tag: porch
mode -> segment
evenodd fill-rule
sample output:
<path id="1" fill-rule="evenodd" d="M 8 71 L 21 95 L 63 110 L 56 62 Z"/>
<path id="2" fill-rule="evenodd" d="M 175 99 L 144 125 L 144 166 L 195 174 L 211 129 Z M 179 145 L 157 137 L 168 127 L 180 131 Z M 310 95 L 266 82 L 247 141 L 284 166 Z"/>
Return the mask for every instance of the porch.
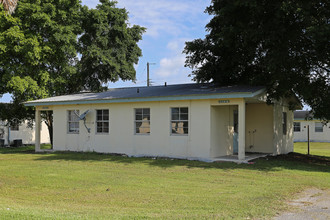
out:
<path id="1" fill-rule="evenodd" d="M 274 128 L 274 111 L 273 107 L 259 101 L 249 99 L 251 100 L 237 100 L 237 102 L 223 103 L 214 103 L 211 107 L 211 154 L 212 161 L 229 161 L 233 162 L 246 163 L 251 160 L 266 156 L 274 153 L 274 144 L 273 140 Z"/>

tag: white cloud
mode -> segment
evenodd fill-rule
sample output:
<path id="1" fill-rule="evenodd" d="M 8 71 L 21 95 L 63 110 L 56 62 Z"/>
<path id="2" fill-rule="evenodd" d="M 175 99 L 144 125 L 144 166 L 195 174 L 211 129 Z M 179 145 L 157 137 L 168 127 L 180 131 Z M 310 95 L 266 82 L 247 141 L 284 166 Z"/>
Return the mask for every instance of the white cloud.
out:
<path id="1" fill-rule="evenodd" d="M 186 77 L 191 73 L 190 69 L 184 67 L 185 60 L 185 56 L 182 52 L 187 41 L 205 36 L 205 26 L 209 17 L 204 14 L 204 10 L 211 2 L 211 0 L 117 0 L 117 7 L 122 8 L 126 8 L 129 13 L 129 23 L 136 24 L 147 28 L 147 32 L 143 35 L 143 39 L 139 44 L 143 53 L 138 66 L 136 66 L 137 74 L 137 84 L 145 81 L 146 75 L 145 67 L 147 62 L 157 63 L 151 70 L 151 79 L 155 85 L 164 83 L 165 81 L 169 83 L 180 83 L 191 82 L 191 78 Z M 98 1 L 94 0 L 83 0 L 82 2 L 90 7 L 95 7 Z M 124 84 L 129 86 L 128 82 Z"/>
<path id="2" fill-rule="evenodd" d="M 125 7 L 129 11 L 130 19 L 131 24 L 137 24 L 146 27 L 147 29 L 146 35 L 154 37 L 158 37 L 162 34 L 167 34 L 179 36 L 185 32 L 190 28 L 186 23 L 204 23 L 204 21 L 200 20 L 200 16 L 203 12 L 205 8 L 209 3 L 204 0 L 134 0 L 118 0 L 118 7 Z"/>
<path id="3" fill-rule="evenodd" d="M 168 42 L 166 48 L 172 52 L 178 54 L 182 53 L 184 49 L 185 45 L 185 42 L 190 41 L 194 40 L 193 39 L 185 38 L 174 38 L 174 39 Z"/>
<path id="4" fill-rule="evenodd" d="M 165 57 L 161 59 L 159 63 L 159 67 L 156 71 L 156 76 L 163 78 L 168 77 L 173 77 L 178 75 L 184 72 L 187 72 L 187 68 L 184 68 L 185 60 L 186 60 L 185 55 L 186 54 L 182 54 L 182 52 L 184 48 L 184 42 L 188 40 L 187 39 L 182 38 L 178 39 L 175 39 L 171 41 L 168 42 L 166 46 L 170 53 Z"/>
<path id="5" fill-rule="evenodd" d="M 181 55 L 179 56 L 177 56 L 169 58 L 164 58 L 160 60 L 160 68 L 156 71 L 156 75 L 162 77 L 162 78 L 171 76 L 179 74 L 181 69 L 184 67 L 185 57 Z"/>
<path id="6" fill-rule="evenodd" d="M 172 41 L 167 44 L 167 49 L 174 51 L 177 51 L 180 47 L 180 43 L 177 41 Z"/>

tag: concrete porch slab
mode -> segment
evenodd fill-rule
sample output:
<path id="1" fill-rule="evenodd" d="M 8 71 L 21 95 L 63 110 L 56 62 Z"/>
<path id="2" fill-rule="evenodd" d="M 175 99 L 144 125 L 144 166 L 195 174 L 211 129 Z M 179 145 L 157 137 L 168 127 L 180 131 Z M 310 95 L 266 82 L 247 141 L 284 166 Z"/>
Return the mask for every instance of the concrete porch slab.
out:
<path id="1" fill-rule="evenodd" d="M 249 161 L 263 157 L 265 157 L 272 154 L 253 153 L 246 153 L 245 158 L 244 160 L 240 160 L 238 159 L 238 155 L 230 155 L 218 157 L 212 159 L 212 162 L 227 162 L 244 163 L 248 163 Z"/>

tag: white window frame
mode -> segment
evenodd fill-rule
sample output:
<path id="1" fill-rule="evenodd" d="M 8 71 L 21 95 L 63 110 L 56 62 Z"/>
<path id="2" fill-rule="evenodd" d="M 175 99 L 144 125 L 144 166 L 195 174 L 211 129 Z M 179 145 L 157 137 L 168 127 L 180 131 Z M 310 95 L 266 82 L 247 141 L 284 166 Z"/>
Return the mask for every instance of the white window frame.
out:
<path id="1" fill-rule="evenodd" d="M 80 115 L 79 114 L 79 110 L 67 110 L 67 133 L 70 134 L 79 134 L 80 130 L 80 122 L 79 118 L 76 114 Z M 77 123 L 78 125 L 77 129 L 79 130 L 77 131 L 70 131 L 70 125 L 74 123 Z M 75 116 L 75 120 L 70 120 L 70 113 L 74 115 Z"/>
<path id="2" fill-rule="evenodd" d="M 109 121 L 110 117 L 110 113 L 109 109 L 96 109 L 96 134 L 109 134 L 110 130 L 110 125 Z M 108 131 L 103 131 L 104 127 L 103 129 L 103 123 L 107 123 L 108 125 Z M 98 111 L 102 111 L 102 120 L 98 120 Z M 100 132 L 98 132 L 98 123 L 102 123 L 102 131 Z M 108 111 L 108 118 L 106 121 L 104 118 L 104 111 Z"/>
<path id="3" fill-rule="evenodd" d="M 190 131 L 189 127 L 189 108 L 187 107 L 171 107 L 170 110 L 170 135 L 177 136 L 188 136 Z M 173 132 L 173 128 L 172 123 L 179 123 L 177 122 L 181 123 L 179 122 L 187 123 L 188 125 L 187 127 L 182 127 L 183 131 L 183 133 L 175 133 Z M 173 119 L 173 109 L 179 109 L 179 119 Z M 181 113 L 181 109 L 187 109 L 187 113 Z M 186 115 L 187 115 L 187 119 L 181 119 L 181 118 L 183 114 Z M 186 134 L 184 128 L 187 128 L 187 132 Z"/>
<path id="4" fill-rule="evenodd" d="M 321 122 L 315 122 L 315 126 L 314 131 L 317 133 L 321 133 L 325 130 L 323 128 L 324 126 L 325 125 Z"/>
<path id="5" fill-rule="evenodd" d="M 301 132 L 301 122 L 294 122 L 294 132 Z M 296 130 L 296 128 L 299 128 L 299 130 Z M 297 126 L 298 125 L 300 126 Z"/>
<path id="6" fill-rule="evenodd" d="M 134 108 L 134 134 L 137 135 L 150 135 L 151 131 L 151 109 L 149 108 Z M 149 124 L 149 127 L 142 127 L 142 125 L 140 128 L 148 130 L 148 128 L 149 128 L 149 132 L 137 132 L 137 123 L 144 123 Z M 137 110 L 142 110 L 142 119 L 137 120 Z M 149 115 L 149 119 L 146 120 L 144 115 Z M 144 111 L 147 110 L 149 111 L 149 114 L 144 114 Z"/>

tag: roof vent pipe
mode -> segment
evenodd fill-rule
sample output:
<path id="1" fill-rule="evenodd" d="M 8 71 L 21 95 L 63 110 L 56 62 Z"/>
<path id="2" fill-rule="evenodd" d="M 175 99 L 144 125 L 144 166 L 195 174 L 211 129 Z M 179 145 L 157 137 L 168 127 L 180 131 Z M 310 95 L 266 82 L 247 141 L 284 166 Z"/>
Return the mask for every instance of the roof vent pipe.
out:
<path id="1" fill-rule="evenodd" d="M 165 82 L 165 87 L 167 87 L 167 82 Z"/>

